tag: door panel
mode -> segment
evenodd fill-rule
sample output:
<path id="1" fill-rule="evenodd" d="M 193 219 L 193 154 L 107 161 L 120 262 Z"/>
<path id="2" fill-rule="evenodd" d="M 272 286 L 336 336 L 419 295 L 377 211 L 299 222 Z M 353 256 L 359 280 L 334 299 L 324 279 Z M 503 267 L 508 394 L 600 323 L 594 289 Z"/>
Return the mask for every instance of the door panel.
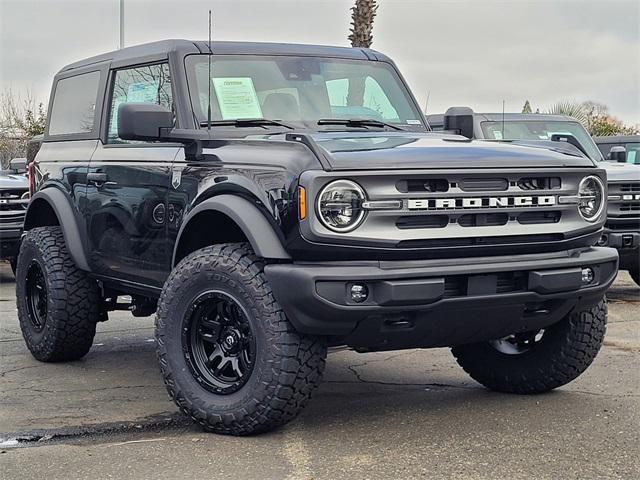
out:
<path id="1" fill-rule="evenodd" d="M 93 155 L 89 168 L 87 187 L 87 229 L 90 255 L 89 260 L 92 271 L 101 275 L 154 286 L 162 286 L 170 268 L 172 254 L 167 244 L 167 195 L 171 180 L 170 169 L 179 148 L 175 146 L 137 145 L 104 146 L 100 144 Z"/>

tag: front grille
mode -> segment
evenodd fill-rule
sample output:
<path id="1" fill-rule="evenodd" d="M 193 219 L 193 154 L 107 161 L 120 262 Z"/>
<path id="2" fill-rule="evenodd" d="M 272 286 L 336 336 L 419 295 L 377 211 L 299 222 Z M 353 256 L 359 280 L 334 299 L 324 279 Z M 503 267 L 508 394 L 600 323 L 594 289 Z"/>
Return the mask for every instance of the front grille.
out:
<path id="1" fill-rule="evenodd" d="M 591 168 L 545 168 L 542 175 L 540 169 L 467 169 L 447 170 L 366 171 L 309 173 L 307 182 L 302 176 L 301 183 L 308 187 L 308 194 L 314 199 L 327 183 L 337 178 L 347 178 L 359 184 L 365 190 L 368 201 L 399 205 L 395 208 L 368 209 L 361 226 L 346 234 L 330 232 L 315 217 L 311 217 L 309 223 L 301 225 L 303 235 L 310 240 L 328 244 L 370 246 L 394 250 L 399 256 L 402 249 L 424 250 L 426 255 L 447 255 L 447 249 L 461 251 L 465 246 L 477 256 L 503 246 L 509 246 L 509 251 L 533 250 L 542 251 L 558 248 L 556 243 L 584 237 L 603 228 L 600 222 L 589 223 L 580 216 L 576 202 L 580 182 L 588 175 L 603 175 L 602 171 Z"/>
<path id="2" fill-rule="evenodd" d="M 462 191 L 468 192 L 488 191 L 504 191 L 508 189 L 509 185 L 509 181 L 505 178 L 464 178 L 457 184 Z"/>
<path id="3" fill-rule="evenodd" d="M 500 272 L 495 275 L 491 275 L 480 279 L 481 283 L 484 283 L 483 287 L 487 289 L 487 293 L 513 293 L 527 290 L 528 282 L 528 272 Z M 443 298 L 451 298 L 462 297 L 475 294 L 469 286 L 474 280 L 474 276 L 458 275 L 445 277 L 445 285 Z"/>
<path id="4" fill-rule="evenodd" d="M 397 228 L 402 229 L 440 228 L 443 228 L 447 226 L 450 220 L 448 215 L 432 215 L 430 216 L 410 216 L 400 217 L 396 222 Z"/>
<path id="5" fill-rule="evenodd" d="M 609 198 L 607 212 L 608 217 L 615 218 L 640 218 L 640 182 L 630 183 L 608 183 L 608 192 Z"/>
<path id="6" fill-rule="evenodd" d="M 28 204 L 28 191 L 24 189 L 9 189 L 5 190 L 0 190 L 0 212 L 17 211 L 25 211 Z"/>
<path id="7" fill-rule="evenodd" d="M 517 183 L 519 188 L 523 190 L 546 190 L 561 189 L 561 177 L 525 177 L 519 179 Z"/>
<path id="8" fill-rule="evenodd" d="M 464 214 L 457 219 L 458 224 L 464 227 L 489 226 L 499 226 L 506 225 L 509 220 L 509 215 L 505 213 L 488 213 L 486 214 Z"/>
<path id="9" fill-rule="evenodd" d="M 438 178 L 432 179 L 418 178 L 416 179 L 403 179 L 396 182 L 396 189 L 401 192 L 406 193 L 413 193 L 417 192 L 421 193 L 428 192 L 444 192 L 448 191 L 450 186 L 448 181 L 446 179 Z"/>
<path id="10" fill-rule="evenodd" d="M 517 215 L 517 220 L 520 224 L 525 225 L 557 223 L 561 220 L 561 211 L 533 211 L 531 212 L 524 212 Z"/>

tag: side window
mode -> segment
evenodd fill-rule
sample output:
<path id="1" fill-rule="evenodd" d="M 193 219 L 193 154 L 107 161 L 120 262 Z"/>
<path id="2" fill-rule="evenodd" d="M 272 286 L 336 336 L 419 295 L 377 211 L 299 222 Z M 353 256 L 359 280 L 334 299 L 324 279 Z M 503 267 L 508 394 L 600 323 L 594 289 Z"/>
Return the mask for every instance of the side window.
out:
<path id="1" fill-rule="evenodd" d="M 380 85 L 374 78 L 368 76 L 364 78 L 347 78 L 331 80 L 326 82 L 327 90 L 332 113 L 335 117 L 354 118 L 359 117 L 380 119 L 388 121 L 399 121 L 398 114 Z"/>
<path id="2" fill-rule="evenodd" d="M 118 138 L 118 109 L 121 104 L 128 103 L 153 103 L 161 105 L 172 110 L 172 97 L 171 82 L 168 63 L 159 64 L 126 69 L 116 71 L 112 92 L 108 134 L 108 143 L 129 143 L 124 140 Z"/>
<path id="3" fill-rule="evenodd" d="M 48 135 L 54 135 L 87 134 L 93 131 L 97 96 L 100 77 L 100 72 L 96 71 L 62 79 L 57 81 L 50 117 Z"/>

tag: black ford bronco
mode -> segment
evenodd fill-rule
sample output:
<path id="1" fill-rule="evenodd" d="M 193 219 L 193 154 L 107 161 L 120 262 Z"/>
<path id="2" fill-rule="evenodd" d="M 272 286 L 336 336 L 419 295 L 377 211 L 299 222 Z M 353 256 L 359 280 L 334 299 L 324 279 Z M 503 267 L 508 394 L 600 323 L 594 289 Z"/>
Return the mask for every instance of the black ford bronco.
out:
<path id="1" fill-rule="evenodd" d="M 607 317 L 603 296 L 618 270 L 616 250 L 593 246 L 603 231 L 606 201 L 605 172 L 580 153 L 468 140 L 458 135 L 430 133 L 425 118 L 392 60 L 373 50 L 276 44 L 175 41 L 131 47 L 71 64 L 55 75 L 44 142 L 29 170 L 32 191 L 18 263 L 17 298 L 20 323 L 28 348 L 39 361 L 77 360 L 89 351 L 98 321 L 107 320 L 109 310 L 128 308 L 137 317 L 156 312 L 157 357 L 169 393 L 180 409 L 208 430 L 237 435 L 268 430 L 295 418 L 320 382 L 328 347 L 346 345 L 360 352 L 449 346 L 462 367 L 477 381 L 494 390 L 524 394 L 544 392 L 572 381 L 590 365 L 602 344 Z"/>

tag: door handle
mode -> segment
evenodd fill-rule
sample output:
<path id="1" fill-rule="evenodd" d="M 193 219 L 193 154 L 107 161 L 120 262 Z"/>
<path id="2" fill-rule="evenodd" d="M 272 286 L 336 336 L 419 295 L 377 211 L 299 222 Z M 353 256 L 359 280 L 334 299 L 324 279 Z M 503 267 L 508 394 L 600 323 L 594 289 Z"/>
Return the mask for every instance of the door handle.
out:
<path id="1" fill-rule="evenodd" d="M 91 172 L 87 174 L 87 181 L 94 184 L 98 187 L 105 185 L 115 185 L 117 182 L 108 182 L 108 174 L 101 172 Z"/>

